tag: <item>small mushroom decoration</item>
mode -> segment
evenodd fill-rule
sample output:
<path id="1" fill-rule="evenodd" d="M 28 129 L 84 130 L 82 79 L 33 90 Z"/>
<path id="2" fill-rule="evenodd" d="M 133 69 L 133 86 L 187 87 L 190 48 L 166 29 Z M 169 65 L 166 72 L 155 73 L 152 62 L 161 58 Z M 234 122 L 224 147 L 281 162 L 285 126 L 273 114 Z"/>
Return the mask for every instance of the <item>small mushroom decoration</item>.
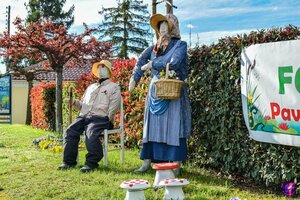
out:
<path id="1" fill-rule="evenodd" d="M 140 179 L 133 179 L 131 180 L 127 180 L 122 182 L 120 186 L 122 188 L 127 190 L 125 200 L 134 200 L 139 199 L 144 200 L 145 198 L 144 192 L 143 190 L 150 187 L 150 183 L 146 180 Z"/>
<path id="2" fill-rule="evenodd" d="M 189 181 L 185 180 L 187 179 L 179 178 L 172 178 L 170 179 L 165 179 L 159 183 L 160 186 L 164 186 L 165 187 L 164 200 L 170 200 L 172 199 L 183 200 L 185 196 L 184 195 L 182 188 L 185 185 L 189 184 Z"/>

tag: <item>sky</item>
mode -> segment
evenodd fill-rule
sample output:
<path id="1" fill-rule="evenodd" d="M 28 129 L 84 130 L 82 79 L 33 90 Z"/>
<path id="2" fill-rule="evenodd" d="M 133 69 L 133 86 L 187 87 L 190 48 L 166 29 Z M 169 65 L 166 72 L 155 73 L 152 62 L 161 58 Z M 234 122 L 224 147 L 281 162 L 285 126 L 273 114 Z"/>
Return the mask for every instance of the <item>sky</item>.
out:
<path id="1" fill-rule="evenodd" d="M 178 8 L 172 11 L 179 18 L 181 38 L 193 46 L 197 44 L 201 45 L 204 44 L 208 45 L 216 42 L 221 38 L 228 36 L 233 36 L 237 34 L 248 33 L 252 31 L 263 29 L 267 29 L 275 27 L 284 27 L 289 24 L 300 26 L 300 0 L 173 0 L 173 4 Z M 83 22 L 92 27 L 101 23 L 103 19 L 97 12 L 103 7 L 111 7 L 117 5 L 117 0 L 67 0 L 65 6 L 65 10 L 74 4 L 75 8 L 74 14 L 75 16 L 75 21 L 69 32 L 77 33 L 81 33 L 83 29 Z M 11 5 L 11 17 L 12 21 L 18 16 L 24 20 L 27 14 L 24 3 L 28 3 L 28 0 L 0 0 L 0 33 L 6 30 L 5 18 L 6 6 Z M 157 5 L 157 12 L 165 15 L 165 3 L 163 2 Z M 149 13 L 151 13 L 151 9 L 152 0 L 144 0 L 143 2 L 148 4 Z M 14 33 L 15 28 L 11 24 L 11 33 Z M 0 71 L 3 72 L 4 68 L 0 66 Z M 159 3 L 161 0 L 157 0 Z"/>

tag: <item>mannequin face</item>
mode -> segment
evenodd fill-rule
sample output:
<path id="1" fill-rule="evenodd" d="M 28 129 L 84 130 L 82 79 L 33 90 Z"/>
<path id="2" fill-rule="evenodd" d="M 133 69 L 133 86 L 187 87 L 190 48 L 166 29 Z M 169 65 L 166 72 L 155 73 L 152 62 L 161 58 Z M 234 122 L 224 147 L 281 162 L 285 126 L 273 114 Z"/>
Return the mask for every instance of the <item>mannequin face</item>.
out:
<path id="1" fill-rule="evenodd" d="M 101 64 L 98 68 L 99 79 L 105 78 L 109 78 L 109 70 L 105 66 Z"/>
<path id="2" fill-rule="evenodd" d="M 166 35 L 169 31 L 168 28 L 168 23 L 165 21 L 164 21 L 160 23 L 159 30 L 159 35 L 162 36 Z"/>

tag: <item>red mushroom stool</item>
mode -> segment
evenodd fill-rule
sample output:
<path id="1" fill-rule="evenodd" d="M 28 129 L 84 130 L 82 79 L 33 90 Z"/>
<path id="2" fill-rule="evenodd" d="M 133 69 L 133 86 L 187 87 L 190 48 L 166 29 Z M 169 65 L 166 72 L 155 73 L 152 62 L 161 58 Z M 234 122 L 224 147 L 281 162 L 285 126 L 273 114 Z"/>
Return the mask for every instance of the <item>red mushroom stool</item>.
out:
<path id="1" fill-rule="evenodd" d="M 164 198 L 162 199 L 167 200 L 175 199 L 178 200 L 183 200 L 185 196 L 184 195 L 182 188 L 185 185 L 190 184 L 188 183 L 190 182 L 185 179 L 171 178 L 173 179 L 165 179 L 159 183 L 160 186 L 164 186 L 165 188 Z"/>
<path id="2" fill-rule="evenodd" d="M 144 191 L 144 189 L 149 188 L 150 186 L 149 182 L 147 180 L 139 179 L 133 179 L 131 180 L 127 180 L 122 182 L 120 186 L 121 188 L 126 189 L 127 189 L 125 200 L 145 200 Z"/>
<path id="3" fill-rule="evenodd" d="M 157 187 L 162 187 L 159 184 L 159 182 L 163 180 L 169 178 L 167 179 L 175 178 L 175 175 L 173 169 L 179 168 L 177 167 L 180 166 L 176 163 L 157 163 L 159 164 L 154 164 L 152 167 L 156 172 L 155 178 L 153 186 L 159 188 Z"/>

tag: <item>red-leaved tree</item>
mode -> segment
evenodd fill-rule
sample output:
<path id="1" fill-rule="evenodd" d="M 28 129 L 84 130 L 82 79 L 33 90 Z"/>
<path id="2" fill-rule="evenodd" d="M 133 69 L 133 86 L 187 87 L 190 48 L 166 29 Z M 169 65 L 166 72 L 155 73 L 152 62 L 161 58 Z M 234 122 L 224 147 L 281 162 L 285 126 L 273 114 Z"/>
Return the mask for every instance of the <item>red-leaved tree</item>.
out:
<path id="1" fill-rule="evenodd" d="M 110 43 L 98 41 L 92 34 L 94 30 L 90 29 L 85 25 L 85 32 L 79 35 L 69 34 L 64 26 L 57 26 L 49 20 L 36 22 L 25 25 L 20 18 L 16 18 L 14 24 L 17 30 L 15 34 L 10 36 L 6 33 L 0 36 L 0 55 L 4 56 L 5 59 L 9 60 L 10 65 L 14 66 L 24 58 L 36 62 L 46 60 L 45 64 L 45 68 L 49 67 L 56 72 L 56 130 L 60 135 L 62 132 L 62 77 L 63 67 L 67 65 L 71 66 L 76 62 L 84 63 L 87 59 L 93 62 L 108 58 L 111 54 L 110 50 L 111 46 Z"/>

